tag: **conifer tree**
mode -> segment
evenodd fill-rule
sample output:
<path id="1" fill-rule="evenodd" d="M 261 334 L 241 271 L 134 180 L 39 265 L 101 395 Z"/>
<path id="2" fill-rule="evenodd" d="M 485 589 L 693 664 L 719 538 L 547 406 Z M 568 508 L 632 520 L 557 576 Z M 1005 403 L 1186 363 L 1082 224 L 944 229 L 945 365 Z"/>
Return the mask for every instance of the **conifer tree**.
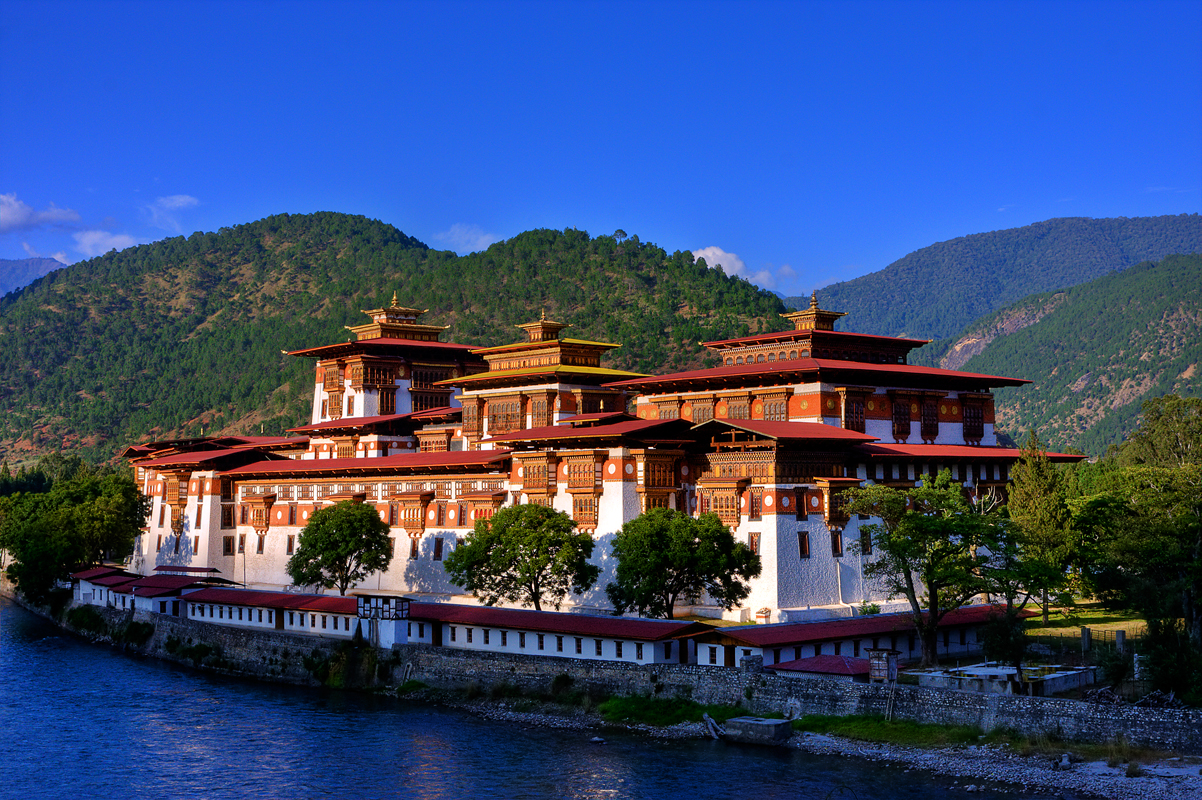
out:
<path id="1" fill-rule="evenodd" d="M 1061 473 L 1049 460 L 1036 432 L 1031 429 L 1021 456 L 1012 471 L 1008 505 L 1010 516 L 1020 527 L 1022 547 L 1025 556 L 1035 570 L 1034 587 L 1039 590 L 1043 625 L 1048 625 L 1051 593 L 1067 584 L 1066 570 L 1075 551 L 1072 524 L 1072 515 L 1068 505 L 1064 479 Z"/>

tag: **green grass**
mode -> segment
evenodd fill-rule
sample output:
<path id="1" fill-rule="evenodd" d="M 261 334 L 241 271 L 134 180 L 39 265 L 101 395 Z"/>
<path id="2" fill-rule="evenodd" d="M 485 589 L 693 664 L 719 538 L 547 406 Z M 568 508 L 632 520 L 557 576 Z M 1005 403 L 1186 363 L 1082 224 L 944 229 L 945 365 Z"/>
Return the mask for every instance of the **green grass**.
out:
<path id="1" fill-rule="evenodd" d="M 934 747 L 977 742 L 981 735 L 980 729 L 974 726 L 948 726 L 918 723 L 906 720 L 895 720 L 887 721 L 881 715 L 832 716 L 824 715 L 808 715 L 792 722 L 795 730 L 833 735 L 856 740 L 920 747 Z"/>
<path id="2" fill-rule="evenodd" d="M 660 726 L 666 726 L 684 722 L 696 722 L 701 720 L 703 714 L 707 713 L 719 723 L 731 718 L 748 714 L 747 710 L 739 706 L 721 705 L 704 705 L 685 698 L 657 698 L 636 696 L 611 698 L 599 704 L 598 711 L 606 721 L 639 723 Z M 780 714 L 766 715 L 781 718 Z"/>
<path id="3" fill-rule="evenodd" d="M 1083 602 L 1072 607 L 1051 609 L 1048 627 L 1043 627 L 1040 617 L 1031 617 L 1027 623 L 1028 631 L 1036 634 L 1040 631 L 1060 629 L 1078 629 L 1082 627 L 1100 627 L 1109 626 L 1121 628 L 1143 628 L 1145 620 L 1135 612 L 1118 609 L 1107 609 L 1099 602 Z M 1032 605 L 1033 610 L 1039 610 Z"/>

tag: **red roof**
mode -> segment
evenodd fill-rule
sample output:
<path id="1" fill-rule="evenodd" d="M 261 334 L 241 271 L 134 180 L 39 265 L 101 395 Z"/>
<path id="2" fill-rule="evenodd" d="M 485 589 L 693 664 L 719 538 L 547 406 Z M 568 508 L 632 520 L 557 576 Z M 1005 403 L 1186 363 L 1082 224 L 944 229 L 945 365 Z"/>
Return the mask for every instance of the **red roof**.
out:
<path id="1" fill-rule="evenodd" d="M 733 627 L 714 629 L 708 635 L 728 637 L 745 645 L 763 648 L 802 644 L 812 642 L 856 638 L 914 631 L 913 621 L 909 612 L 889 614 L 882 614 L 809 622 Z M 960 608 L 945 614 L 940 626 L 974 625 L 984 623 L 993 615 L 1004 611 L 1002 606 L 981 605 Z M 1023 616 L 1033 616 L 1034 612 L 1024 611 Z"/>
<path id="2" fill-rule="evenodd" d="M 289 429 L 292 432 L 306 432 L 345 428 L 362 427 L 408 419 L 414 416 L 413 414 L 396 414 L 392 415 L 382 415 L 366 417 L 346 417 Z"/>
<path id="3" fill-rule="evenodd" d="M 629 419 L 634 419 L 635 417 L 623 411 L 614 411 L 610 412 L 601 412 L 563 417 L 558 421 L 557 425 L 570 425 L 574 426 L 582 423 L 595 422 L 608 419 L 611 420 L 618 418 Z"/>
<path id="4" fill-rule="evenodd" d="M 1002 460 L 1015 461 L 1021 457 L 1023 451 L 1015 448 L 969 446 L 964 445 L 890 444 L 879 443 L 861 445 L 857 449 L 874 458 L 904 457 L 908 459 L 949 460 Z M 1052 452 L 1046 453 L 1050 460 L 1060 462 L 1072 462 L 1081 460 L 1086 456 Z"/>
<path id="5" fill-rule="evenodd" d="M 842 360 L 809 358 L 784 361 L 724 366 L 607 383 L 607 387 L 622 387 L 666 391 L 671 384 L 723 381 L 745 385 L 756 379 L 766 379 L 765 384 L 774 385 L 788 381 L 785 376 L 807 373 L 832 373 L 827 377 L 836 378 L 838 374 L 869 375 L 875 380 L 887 379 L 889 385 L 901 385 L 935 378 L 945 385 L 984 386 L 1019 386 L 1030 382 L 1029 380 L 902 364 L 882 364 Z"/>
<path id="6" fill-rule="evenodd" d="M 582 427 L 570 427 L 562 425 L 543 426 L 490 437 L 485 441 L 496 442 L 521 441 L 540 441 L 607 438 L 629 436 L 636 439 L 646 438 L 638 435 L 663 426 L 679 428 L 683 436 L 691 425 L 686 421 L 653 419 L 655 420 L 627 420 L 605 425 Z"/>
<path id="7" fill-rule="evenodd" d="M 183 598 L 190 603 L 208 603 L 218 605 L 232 605 L 357 615 L 357 599 L 353 597 L 303 594 L 280 592 L 269 592 L 232 588 L 206 588 L 186 594 Z"/>
<path id="8" fill-rule="evenodd" d="M 819 440 L 836 441 L 855 444 L 877 441 L 876 437 L 850 430 L 822 423 L 774 421 L 746 419 L 712 419 L 694 426 L 699 429 L 709 426 L 726 426 L 747 431 L 779 440 Z"/>
<path id="9" fill-rule="evenodd" d="M 506 449 L 477 451 L 451 451 L 420 453 L 409 453 L 383 457 L 357 458 L 262 461 L 224 471 L 222 475 L 241 476 L 293 474 L 328 472 L 349 473 L 356 471 L 367 471 L 398 472 L 408 470 L 459 467 L 483 467 L 498 463 L 507 459 L 511 451 Z"/>
<path id="10" fill-rule="evenodd" d="M 122 568 L 109 566 L 101 566 L 75 573 L 71 575 L 72 578 L 84 580 L 91 580 L 98 577 L 115 574 L 126 574 Z"/>
<path id="11" fill-rule="evenodd" d="M 211 567 L 193 567 L 185 565 L 160 565 L 155 567 L 154 572 L 161 572 L 198 573 L 220 573 L 219 569 Z"/>
<path id="12" fill-rule="evenodd" d="M 273 458 L 287 460 L 285 457 L 257 451 L 252 448 L 224 449 L 177 453 L 153 459 L 139 464 L 138 466 L 149 468 L 178 467 L 178 466 L 208 464 L 225 460 L 239 460 L 244 461 L 250 458 L 259 458 L 268 459 Z"/>
<path id="13" fill-rule="evenodd" d="M 700 346 L 710 348 L 733 345 L 750 345 L 776 341 L 789 341 L 806 338 L 816 338 L 829 337 L 896 343 L 907 345 L 911 348 L 928 344 L 931 340 L 894 337 L 841 331 L 809 329 L 811 330 L 791 330 L 773 333 L 768 333 L 732 339 L 704 342 Z"/>
<path id="14" fill-rule="evenodd" d="M 597 616 L 569 613 L 499 608 L 472 605 L 412 603 L 409 610 L 410 619 L 485 627 L 537 631 L 572 635 L 657 641 L 712 629 L 703 623 L 606 616 Z"/>
<path id="15" fill-rule="evenodd" d="M 131 584 L 136 580 L 138 576 L 127 573 L 117 574 L 90 579 L 90 582 L 96 585 L 105 586 L 113 588 L 127 584 Z"/>
<path id="16" fill-rule="evenodd" d="M 392 350 L 403 348 L 419 348 L 458 351 L 466 354 L 473 350 L 478 349 L 476 345 L 469 345 L 438 341 L 422 341 L 382 337 L 351 341 L 291 351 L 288 355 L 319 358 L 336 352 L 359 349 L 371 351 Z M 480 360 L 473 357 L 472 362 Z"/>
<path id="17" fill-rule="evenodd" d="M 820 655 L 766 666 L 765 669 L 782 671 L 851 676 L 870 674 L 870 663 L 868 659 L 857 658 L 835 655 Z"/>

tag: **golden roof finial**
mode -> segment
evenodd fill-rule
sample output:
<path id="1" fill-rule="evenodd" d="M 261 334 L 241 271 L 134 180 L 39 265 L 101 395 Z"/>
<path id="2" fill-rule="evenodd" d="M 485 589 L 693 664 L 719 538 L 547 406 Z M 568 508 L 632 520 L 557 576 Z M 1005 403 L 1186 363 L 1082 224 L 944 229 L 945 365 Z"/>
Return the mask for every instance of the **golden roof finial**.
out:
<path id="1" fill-rule="evenodd" d="M 810 304 L 810 308 L 817 308 L 818 304 L 816 294 L 816 288 L 812 293 Z"/>
<path id="2" fill-rule="evenodd" d="M 545 307 L 544 307 L 541 312 L 540 321 L 544 321 L 546 320 Z"/>
<path id="3" fill-rule="evenodd" d="M 398 303 L 397 292 L 394 290 L 391 303 L 391 307 L 397 307 Z"/>

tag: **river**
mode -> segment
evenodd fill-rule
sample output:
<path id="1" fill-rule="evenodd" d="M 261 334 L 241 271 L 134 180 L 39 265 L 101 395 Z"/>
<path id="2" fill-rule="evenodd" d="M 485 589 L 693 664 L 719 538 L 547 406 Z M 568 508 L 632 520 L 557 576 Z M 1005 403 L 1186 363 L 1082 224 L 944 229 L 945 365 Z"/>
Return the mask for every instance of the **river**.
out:
<path id="1" fill-rule="evenodd" d="M 342 692 L 263 684 L 207 674 L 81 642 L 4 598 L 0 598 L 0 797 L 153 798 L 502 798 L 657 799 L 722 800 L 726 798 L 898 800 L 967 795 L 947 790 L 950 779 L 851 759 L 812 755 L 790 749 L 731 745 L 712 741 L 663 741 L 623 732 L 605 731 L 606 744 L 591 744 L 592 733 L 514 726 L 416 702 Z M 966 796 L 996 800 L 1004 795 L 982 792 Z"/>

